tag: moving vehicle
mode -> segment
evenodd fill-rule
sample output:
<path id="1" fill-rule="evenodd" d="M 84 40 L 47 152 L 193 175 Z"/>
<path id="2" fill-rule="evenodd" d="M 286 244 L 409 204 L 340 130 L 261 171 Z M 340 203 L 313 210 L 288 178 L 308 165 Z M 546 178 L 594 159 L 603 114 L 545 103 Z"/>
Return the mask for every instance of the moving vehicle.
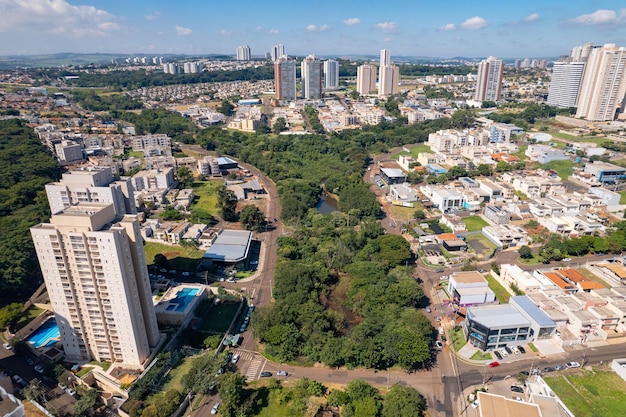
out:
<path id="1" fill-rule="evenodd" d="M 568 368 L 576 368 L 580 367 L 580 364 L 578 362 L 572 361 L 574 362 L 569 362 L 564 365 Z"/>
<path id="2" fill-rule="evenodd" d="M 240 357 L 239 354 L 236 354 L 232 357 L 231 362 L 232 364 L 236 364 L 238 361 Z"/>
<path id="3" fill-rule="evenodd" d="M 273 373 L 266 371 L 260 373 L 260 377 L 271 377 Z"/>
<path id="4" fill-rule="evenodd" d="M 489 363 L 489 367 L 492 368 L 494 368 L 500 366 L 500 363 L 496 361 Z"/>
<path id="5" fill-rule="evenodd" d="M 438 341 L 435 341 L 435 344 L 436 348 L 440 350 L 443 349 L 443 345 L 440 341 L 436 340 Z"/>
<path id="6" fill-rule="evenodd" d="M 220 403 L 218 402 L 217 404 L 216 402 L 212 408 L 211 413 L 212 414 L 214 415 L 218 413 L 218 408 L 219 410 Z"/>

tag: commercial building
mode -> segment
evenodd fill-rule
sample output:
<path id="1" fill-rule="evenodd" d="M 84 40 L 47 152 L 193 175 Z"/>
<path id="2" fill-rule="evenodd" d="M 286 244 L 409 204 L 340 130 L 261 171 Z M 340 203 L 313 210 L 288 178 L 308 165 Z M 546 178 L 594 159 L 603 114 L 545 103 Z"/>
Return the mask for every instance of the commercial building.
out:
<path id="1" fill-rule="evenodd" d="M 249 61 L 251 58 L 251 51 L 249 46 L 247 45 L 243 45 L 245 46 L 241 46 L 237 47 L 236 54 L 236 59 L 239 61 Z"/>
<path id="2" fill-rule="evenodd" d="M 465 307 L 492 303 L 497 302 L 495 294 L 489 287 L 487 281 L 482 274 L 476 271 L 465 271 L 463 272 L 454 272 L 449 276 L 448 291 L 452 298 L 455 305 L 459 307 Z"/>
<path id="3" fill-rule="evenodd" d="M 362 95 L 370 94 L 376 91 L 376 78 L 377 70 L 375 65 L 365 64 L 357 67 L 357 92 Z"/>
<path id="4" fill-rule="evenodd" d="M 471 307 L 466 310 L 466 319 L 463 325 L 464 334 L 469 343 L 482 350 L 491 350 L 507 346 L 516 346 L 540 339 L 551 337 L 556 328 L 556 323 L 552 320 L 526 296 L 515 296 L 510 298 L 509 304 Z"/>
<path id="5" fill-rule="evenodd" d="M 274 82 L 276 99 L 281 100 L 296 100 L 296 66 L 295 61 L 287 59 L 286 57 L 281 57 L 274 63 Z"/>
<path id="6" fill-rule="evenodd" d="M 586 65 L 579 96 L 576 117 L 594 121 L 613 121 L 624 114 L 624 110 L 626 90 L 626 48 L 618 47 L 614 44 L 607 44 L 601 47 L 592 48 Z"/>
<path id="7" fill-rule="evenodd" d="M 519 401 L 499 395 L 478 391 L 477 394 L 478 413 L 479 417 L 500 417 L 504 416 L 509 417 L 548 417 L 542 413 L 540 407 L 536 404 Z"/>
<path id="8" fill-rule="evenodd" d="M 400 169 L 392 168 L 380 168 L 380 176 L 383 181 L 388 185 L 405 183 L 407 178 L 406 174 Z"/>
<path id="9" fill-rule="evenodd" d="M 235 264 L 243 261 L 247 258 L 249 251 L 253 232 L 241 230 L 223 230 L 217 237 L 209 249 L 204 254 L 203 259 L 213 263 L 226 264 Z"/>
<path id="10" fill-rule="evenodd" d="M 334 60 L 331 59 L 324 61 L 323 67 L 324 81 L 324 88 L 329 89 L 334 89 L 339 87 L 339 63 Z"/>
<path id="11" fill-rule="evenodd" d="M 52 214 L 56 214 L 64 209 L 81 202 L 85 203 L 90 202 L 112 204 L 116 215 L 122 216 L 126 214 L 137 214 L 134 198 L 134 188 L 129 177 L 115 181 L 110 167 L 87 166 L 64 173 L 60 181 L 47 184 L 45 187 L 49 205 Z"/>
<path id="12" fill-rule="evenodd" d="M 306 99 L 320 99 L 322 96 L 322 65 L 320 60 L 313 55 L 310 55 L 303 59 L 301 66 L 301 75 L 302 97 Z"/>
<path id="13" fill-rule="evenodd" d="M 30 229 L 44 280 L 59 329 L 66 359 L 72 362 L 95 361 L 106 362 L 118 362 L 126 366 L 141 368 L 149 357 L 152 349 L 156 347 L 160 337 L 155 314 L 140 229 L 136 215 L 117 216 L 113 204 L 89 203 L 79 203 L 52 215 L 49 223 L 41 223 Z"/>
<path id="14" fill-rule="evenodd" d="M 502 81 L 504 65 L 503 61 L 491 56 L 485 60 L 481 61 L 478 66 L 478 71 L 476 83 L 476 87 L 474 99 L 480 101 L 497 101 L 501 98 Z"/>
<path id="15" fill-rule="evenodd" d="M 578 97 L 585 66 L 585 62 L 556 62 L 554 63 L 547 101 L 548 105 L 564 108 L 576 107 L 578 102 Z"/>
<path id="16" fill-rule="evenodd" d="M 585 164 L 584 172 L 590 174 L 596 178 L 599 183 L 609 183 L 611 184 L 626 178 L 626 169 L 616 165 L 600 161 L 595 161 L 595 162 Z"/>

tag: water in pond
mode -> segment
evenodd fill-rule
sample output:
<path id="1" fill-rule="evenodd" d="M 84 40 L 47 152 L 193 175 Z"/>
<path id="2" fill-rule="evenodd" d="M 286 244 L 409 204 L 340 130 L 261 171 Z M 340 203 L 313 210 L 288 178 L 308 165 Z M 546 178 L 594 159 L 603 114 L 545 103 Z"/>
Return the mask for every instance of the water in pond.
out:
<path id="1" fill-rule="evenodd" d="M 316 203 L 316 208 L 320 214 L 328 214 L 338 210 L 337 205 L 337 201 L 327 194 L 323 193 L 320 198 L 317 204 Z"/>

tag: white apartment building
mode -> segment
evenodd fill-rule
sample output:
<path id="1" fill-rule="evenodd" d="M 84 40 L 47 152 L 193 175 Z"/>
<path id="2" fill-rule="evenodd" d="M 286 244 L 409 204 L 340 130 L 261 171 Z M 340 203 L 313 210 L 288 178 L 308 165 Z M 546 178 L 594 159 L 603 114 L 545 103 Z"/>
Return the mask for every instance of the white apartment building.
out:
<path id="1" fill-rule="evenodd" d="M 376 78 L 377 70 L 375 65 L 365 64 L 357 67 L 357 92 L 362 95 L 370 94 L 376 91 Z"/>
<path id="2" fill-rule="evenodd" d="M 58 326 L 66 358 L 73 363 L 94 360 L 121 363 L 125 366 L 142 368 L 160 337 L 153 305 L 148 273 L 137 215 L 127 215 L 121 218 L 117 216 L 112 204 L 80 203 L 52 215 L 49 223 L 41 223 L 30 229 L 41 269 Z"/>
<path id="3" fill-rule="evenodd" d="M 112 204 L 116 215 L 137 214 L 134 198 L 134 189 L 129 177 L 115 181 L 110 167 L 87 166 L 64 173 L 60 181 L 47 184 L 45 187 L 49 205 L 52 214 L 56 214 L 64 209 L 76 204 L 90 202 L 97 203 Z"/>
<path id="4" fill-rule="evenodd" d="M 302 98 L 307 99 L 320 99 L 322 96 L 322 65 L 320 60 L 313 55 L 310 55 L 303 59 L 301 66 L 301 74 Z"/>
<path id="5" fill-rule="evenodd" d="M 620 112 L 623 116 L 623 109 L 626 92 L 626 48 L 618 47 L 614 44 L 607 44 L 601 47 L 593 48 L 589 55 L 582 81 L 577 108 L 576 117 L 594 121 L 608 121 L 615 120 Z"/>
<path id="6" fill-rule="evenodd" d="M 427 143 L 431 150 L 437 152 L 448 152 L 455 151 L 460 152 L 463 147 L 470 146 L 480 146 L 482 138 L 480 135 L 475 135 L 466 129 L 462 131 L 451 129 L 447 129 L 445 130 L 441 130 L 430 134 Z"/>
<path id="7" fill-rule="evenodd" d="M 272 47 L 271 54 L 271 58 L 274 63 L 284 56 L 285 56 L 284 45 L 280 44 L 277 44 Z"/>
<path id="8" fill-rule="evenodd" d="M 58 160 L 61 165 L 64 165 L 84 160 L 85 158 L 82 145 L 72 140 L 62 140 L 58 143 L 54 144 L 54 150 Z"/>
<path id="9" fill-rule="evenodd" d="M 554 63 L 552 75 L 548 93 L 547 104 L 553 106 L 563 108 L 576 107 L 585 66 L 585 62 L 562 62 L 558 61 Z"/>
<path id="10" fill-rule="evenodd" d="M 399 88 L 399 67 L 394 65 L 386 65 L 380 67 L 379 71 L 379 75 L 378 96 L 387 96 L 391 95 L 398 94 Z"/>
<path id="11" fill-rule="evenodd" d="M 251 51 L 249 46 L 247 45 L 243 45 L 245 46 L 241 46 L 237 47 L 236 54 L 236 59 L 239 61 L 249 61 L 251 58 Z"/>
<path id="12" fill-rule="evenodd" d="M 170 167 L 159 170 L 140 171 L 131 178 L 132 184 L 135 191 L 152 190 L 162 190 L 167 189 L 174 183 L 174 169 Z"/>
<path id="13" fill-rule="evenodd" d="M 474 99 L 480 101 L 498 101 L 501 96 L 503 71 L 504 67 L 503 61 L 491 56 L 485 60 L 481 61 L 478 66 L 478 71 L 476 83 L 476 89 Z"/>
<path id="14" fill-rule="evenodd" d="M 324 88 L 329 89 L 334 89 L 339 87 L 339 64 L 336 60 L 329 59 L 324 61 L 323 65 L 324 83 Z"/>

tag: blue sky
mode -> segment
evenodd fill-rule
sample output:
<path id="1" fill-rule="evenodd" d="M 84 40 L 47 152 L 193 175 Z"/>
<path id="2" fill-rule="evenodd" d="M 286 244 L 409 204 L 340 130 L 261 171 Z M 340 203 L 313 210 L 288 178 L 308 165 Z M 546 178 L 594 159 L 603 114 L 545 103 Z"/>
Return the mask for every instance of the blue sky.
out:
<path id="1" fill-rule="evenodd" d="M 285 44 L 285 53 L 292 55 L 314 54 L 323 56 L 376 55 L 381 48 L 389 48 L 393 55 L 451 57 L 455 56 L 478 57 L 493 55 L 504 58 L 557 56 L 568 53 L 572 47 L 588 42 L 596 44 L 611 43 L 626 47 L 626 2 L 622 0 L 530 0 L 522 1 L 500 0 L 377 0 L 134 0 L 0 0 L 0 55 L 66 52 L 92 52 L 158 55 L 171 53 L 200 54 L 217 53 L 234 54 L 237 46 L 246 44 L 250 46 L 253 55 L 261 55 L 277 43 Z"/>

